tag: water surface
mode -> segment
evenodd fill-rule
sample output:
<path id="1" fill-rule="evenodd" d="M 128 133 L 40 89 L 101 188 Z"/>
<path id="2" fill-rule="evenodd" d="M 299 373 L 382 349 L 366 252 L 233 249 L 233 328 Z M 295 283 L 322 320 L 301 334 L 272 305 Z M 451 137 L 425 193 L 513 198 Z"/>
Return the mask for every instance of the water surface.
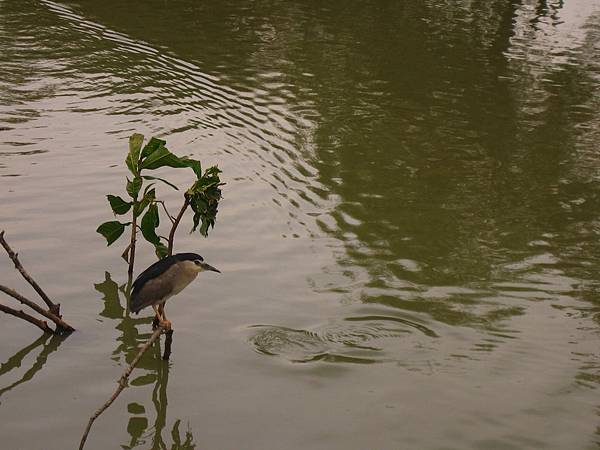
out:
<path id="1" fill-rule="evenodd" d="M 126 266 L 120 258 L 123 242 L 107 248 L 94 228 L 111 217 L 104 195 L 124 193 L 124 159 L 128 136 L 135 132 L 163 137 L 174 152 L 221 166 L 226 184 L 217 225 L 207 240 L 179 229 L 175 249 L 200 253 L 224 274 L 204 274 L 167 307 L 176 330 L 171 361 L 161 362 L 159 346 L 146 354 L 126 391 L 95 424 L 86 448 L 253 449 L 590 449 L 599 447 L 600 317 L 600 158 L 597 151 L 600 98 L 600 1 L 411 2 L 366 1 L 170 2 L 0 0 L 0 225 L 32 274 L 62 306 L 65 317 L 79 330 L 66 340 L 40 336 L 37 329 L 3 316 L 0 350 L 0 430 L 6 448 L 49 449 L 75 448 L 89 415 L 111 394 L 117 378 L 150 332 L 150 313 L 129 317 L 125 309 Z M 4 257 L 1 282 L 30 294 Z M 165 170 L 160 172 L 182 186 L 192 181 L 191 172 Z M 139 248 L 136 273 L 154 260 L 151 249 Z M 176 209 L 181 196 L 167 188 L 159 192 Z"/>

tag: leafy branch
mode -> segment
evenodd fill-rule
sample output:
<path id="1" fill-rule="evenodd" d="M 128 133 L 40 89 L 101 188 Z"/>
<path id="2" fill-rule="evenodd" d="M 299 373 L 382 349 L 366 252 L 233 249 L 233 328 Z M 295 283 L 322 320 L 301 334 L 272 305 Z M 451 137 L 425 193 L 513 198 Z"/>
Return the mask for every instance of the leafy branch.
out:
<path id="1" fill-rule="evenodd" d="M 153 245 L 159 259 L 172 254 L 175 232 L 187 208 L 191 207 L 194 213 L 192 232 L 197 230 L 206 237 L 210 228 L 214 227 L 218 210 L 218 204 L 221 198 L 219 167 L 213 166 L 203 172 L 200 161 L 186 157 L 178 157 L 167 149 L 165 141 L 153 137 L 143 146 L 144 136 L 137 133 L 129 137 L 129 150 L 125 162 L 132 178 L 127 177 L 126 188 L 129 200 L 116 195 L 107 195 L 107 199 L 115 216 L 121 216 L 131 212 L 131 220 L 127 222 L 116 220 L 106 222 L 97 227 L 97 232 L 104 236 L 109 246 L 122 236 L 127 227 L 131 227 L 130 241 L 122 255 L 129 265 L 129 277 L 133 274 L 137 236 L 140 230 L 144 239 Z M 183 204 L 176 218 L 169 213 L 164 201 L 157 199 L 154 185 L 159 182 L 179 191 L 177 186 L 165 179 L 147 174 L 147 171 L 158 169 L 163 167 L 180 168 L 191 168 L 196 176 L 195 182 L 185 191 Z M 160 223 L 159 203 L 171 225 L 168 237 L 156 233 Z"/>

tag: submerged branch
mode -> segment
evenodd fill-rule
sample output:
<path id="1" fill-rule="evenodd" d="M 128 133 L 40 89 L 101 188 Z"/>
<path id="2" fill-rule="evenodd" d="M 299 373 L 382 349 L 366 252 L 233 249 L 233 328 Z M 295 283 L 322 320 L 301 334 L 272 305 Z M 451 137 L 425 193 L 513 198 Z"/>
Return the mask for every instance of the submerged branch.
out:
<path id="1" fill-rule="evenodd" d="M 153 333 L 146 343 L 141 347 L 136 356 L 120 377 L 117 388 L 113 394 L 90 418 L 83 435 L 80 443 L 79 450 L 83 449 L 92 425 L 95 420 L 111 405 L 126 386 L 130 375 L 140 360 L 143 355 L 159 337 L 161 333 L 166 332 L 166 327 L 160 326 L 155 329 Z"/>
<path id="2" fill-rule="evenodd" d="M 4 248 L 12 261 L 15 265 L 15 267 L 40 296 L 45 303 L 53 314 L 60 317 L 60 304 L 54 304 L 33 278 L 29 275 L 20 262 L 18 258 L 18 254 L 13 251 L 7 242 L 4 237 L 5 231 L 0 231 L 0 243 Z"/>
<path id="3" fill-rule="evenodd" d="M 170 359 L 172 343 L 173 330 L 171 329 L 165 332 L 166 336 L 165 341 L 165 345 L 164 352 L 162 358 L 163 360 L 167 360 L 168 361 Z"/>
<path id="4" fill-rule="evenodd" d="M 46 321 L 43 321 L 32 316 L 28 314 L 21 310 L 17 310 L 7 306 L 0 304 L 0 311 L 13 316 L 20 318 L 29 322 L 38 327 L 43 331 L 50 334 L 54 334 L 54 330 L 49 327 Z"/>
<path id="5" fill-rule="evenodd" d="M 61 317 L 56 315 L 50 311 L 47 311 L 34 302 L 28 299 L 17 292 L 3 285 L 0 285 L 0 291 L 1 291 L 19 301 L 19 302 L 28 306 L 41 315 L 45 317 L 55 323 L 57 327 L 57 332 L 70 332 L 74 331 L 74 328 L 70 326 L 70 325 L 63 321 Z M 55 332 L 50 329 L 50 332 L 53 333 Z"/>

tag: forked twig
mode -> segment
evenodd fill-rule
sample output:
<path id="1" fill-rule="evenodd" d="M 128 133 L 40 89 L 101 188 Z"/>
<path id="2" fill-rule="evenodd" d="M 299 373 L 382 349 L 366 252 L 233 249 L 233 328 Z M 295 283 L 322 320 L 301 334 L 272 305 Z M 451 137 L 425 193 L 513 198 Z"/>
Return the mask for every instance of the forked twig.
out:
<path id="1" fill-rule="evenodd" d="M 0 304 L 0 311 L 13 316 L 18 317 L 31 323 L 35 325 L 45 332 L 47 333 L 54 334 L 54 331 L 48 326 L 47 322 L 36 318 L 28 314 L 21 310 L 17 310 L 7 306 Z"/>
<path id="2" fill-rule="evenodd" d="M 58 316 L 49 311 L 45 310 L 34 302 L 28 299 L 17 292 L 3 285 L 0 285 L 0 291 L 1 291 L 19 301 L 19 302 L 28 306 L 41 315 L 45 317 L 50 320 L 56 324 L 58 330 L 69 332 L 75 331 L 73 330 L 75 329 L 65 322 Z"/>
<path id="3" fill-rule="evenodd" d="M 17 292 L 5 286 L 0 285 L 0 291 L 14 298 L 23 304 L 28 306 L 38 313 L 56 324 L 56 330 L 54 331 L 50 328 L 46 322 L 36 319 L 22 311 L 18 311 L 9 307 L 5 307 L 2 311 L 30 322 L 47 332 L 55 333 L 69 333 L 74 331 L 75 329 L 64 321 L 60 313 L 60 304 L 53 303 L 47 295 L 32 277 L 28 273 L 18 259 L 18 254 L 14 252 L 7 242 L 4 237 L 5 231 L 0 231 L 0 243 L 6 251 L 8 255 L 13 262 L 15 267 L 40 296 L 49 309 L 45 310 L 36 303 L 28 299 Z"/>
<path id="4" fill-rule="evenodd" d="M 155 202 L 161 204 L 167 216 L 173 225 L 175 223 L 175 219 L 169 212 L 164 201 L 158 201 L 158 200 Z"/>
<path id="5" fill-rule="evenodd" d="M 47 295 L 32 277 L 29 275 L 20 262 L 18 258 L 18 254 L 13 251 L 7 242 L 4 237 L 5 232 L 4 230 L 0 232 L 0 243 L 4 248 L 15 265 L 15 267 L 22 275 L 25 279 L 34 289 L 37 292 L 53 314 L 60 316 L 60 304 L 54 304 Z"/>

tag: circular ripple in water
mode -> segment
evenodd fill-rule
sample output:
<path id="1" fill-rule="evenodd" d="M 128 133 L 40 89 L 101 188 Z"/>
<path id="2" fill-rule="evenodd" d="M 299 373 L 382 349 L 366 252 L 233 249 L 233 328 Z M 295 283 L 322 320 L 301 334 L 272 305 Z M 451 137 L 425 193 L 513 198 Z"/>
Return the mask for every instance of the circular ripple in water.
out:
<path id="1" fill-rule="evenodd" d="M 251 327 L 254 331 L 249 341 L 259 353 L 282 357 L 294 362 L 305 362 L 321 360 L 332 362 L 372 363 L 390 361 L 395 360 L 387 355 L 391 347 L 399 347 L 393 343 L 398 339 L 419 334 L 421 338 L 438 338 L 437 333 L 423 325 L 404 319 L 385 316 L 360 316 L 334 321 L 318 327 L 313 331 L 297 329 L 271 325 L 258 325 Z"/>

